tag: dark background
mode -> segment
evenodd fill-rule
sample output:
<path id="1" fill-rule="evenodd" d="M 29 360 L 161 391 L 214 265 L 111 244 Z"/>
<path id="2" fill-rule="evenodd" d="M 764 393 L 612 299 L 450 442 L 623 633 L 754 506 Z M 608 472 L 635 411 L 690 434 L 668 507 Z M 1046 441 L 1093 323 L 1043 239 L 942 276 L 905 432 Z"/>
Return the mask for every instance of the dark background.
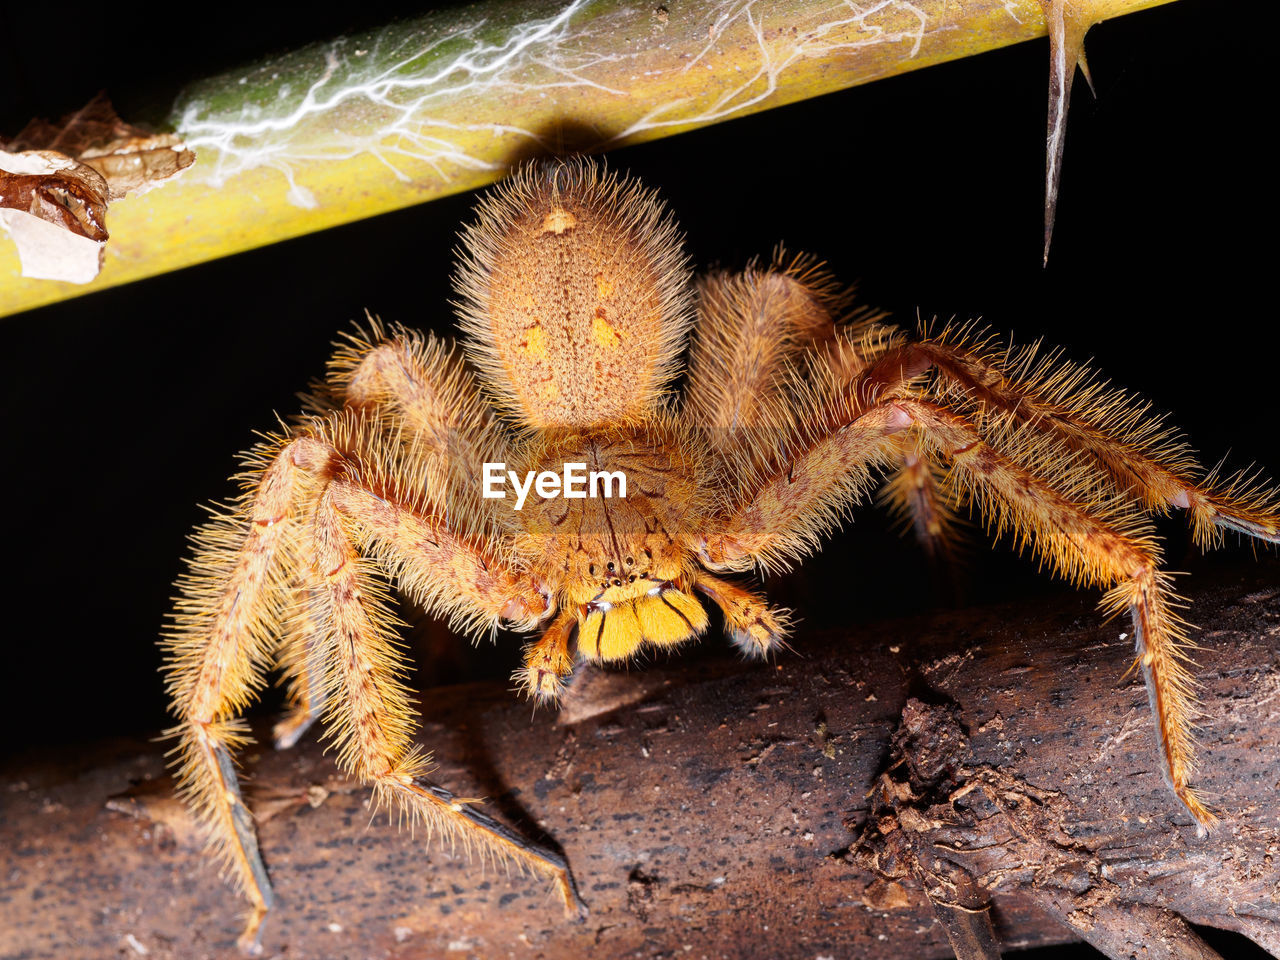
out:
<path id="1" fill-rule="evenodd" d="M 1171 412 L 1210 464 L 1224 455 L 1280 473 L 1274 442 L 1275 308 L 1271 298 L 1274 153 L 1255 146 L 1259 128 L 1272 125 L 1270 55 L 1263 24 L 1245 30 L 1248 4 L 1233 5 L 1235 26 L 1219 26 L 1222 4 L 1185 0 L 1095 27 L 1087 46 L 1099 99 L 1080 81 L 1074 96 L 1056 235 L 1048 269 L 1040 265 L 1047 42 L 1040 40 L 615 153 L 610 161 L 660 188 L 686 232 L 697 265 L 737 266 L 779 243 L 823 256 L 841 279 L 858 282 L 862 301 L 891 310 L 905 325 L 922 316 L 979 317 L 1022 342 L 1045 336 Z M 474 199 L 466 194 L 2 320 L 0 402 L 5 454 L 0 479 L 6 554 L 0 570 L 5 678 L 0 717 L 8 735 L 0 753 L 124 733 L 149 734 L 166 724 L 155 642 L 199 503 L 230 495 L 235 453 L 295 406 L 294 394 L 322 369 L 333 336 L 368 309 L 390 320 L 448 331 L 451 247 Z M 32 115 L 57 117 L 105 87 L 124 116 L 161 116 L 183 82 L 280 50 L 414 13 L 403 3 L 361 3 L 359 9 L 288 11 L 235 2 L 218 5 L 219 18 L 175 31 L 168 19 L 70 46 L 38 5 L 6 10 L 9 53 L 0 60 L 0 133 L 14 134 Z M 801 608 L 805 630 L 908 614 L 956 593 L 870 508 L 800 573 L 770 580 L 770 595 Z M 518 662 L 518 640 L 508 635 L 473 658 L 429 623 L 414 630 L 423 683 L 509 673 Z M 997 601 L 1068 589 L 1035 573 L 1033 564 L 986 550 L 980 535 L 958 581 L 964 602 Z M 1163 523 L 1172 568 L 1190 571 L 1232 560 L 1193 556 L 1181 524 Z"/>

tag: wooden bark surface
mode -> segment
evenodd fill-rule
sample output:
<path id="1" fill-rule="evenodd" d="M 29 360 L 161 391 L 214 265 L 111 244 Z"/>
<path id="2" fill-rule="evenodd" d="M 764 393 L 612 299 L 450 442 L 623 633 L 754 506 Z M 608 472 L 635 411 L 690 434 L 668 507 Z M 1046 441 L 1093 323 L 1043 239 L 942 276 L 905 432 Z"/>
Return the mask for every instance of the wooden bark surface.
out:
<path id="1" fill-rule="evenodd" d="M 984 914 L 988 895 L 995 933 L 1005 948 L 1087 938 L 1113 953 L 1124 938 L 1150 937 L 1144 956 L 1200 956 L 1183 942 L 1179 920 L 1240 930 L 1276 955 L 1280 943 L 1280 592 L 1274 563 L 1187 583 L 1203 649 L 1196 656 L 1205 709 L 1199 782 L 1225 821 L 1206 839 L 1177 808 L 1158 771 L 1146 693 L 1128 669 L 1133 655 L 1122 621 L 1105 622 L 1084 595 L 1017 607 L 937 614 L 860 629 L 857 636 L 808 636 L 774 664 L 744 664 L 724 657 L 586 677 L 562 713 L 531 710 L 499 684 L 436 689 L 423 693 L 423 740 L 437 755 L 435 779 L 461 796 L 491 797 L 490 810 L 531 836 L 540 832 L 564 849 L 591 913 L 584 923 L 569 922 L 542 882 L 469 863 L 467 857 L 370 817 L 367 790 L 344 781 L 313 739 L 286 753 L 255 745 L 244 752 L 248 791 L 279 900 L 264 933 L 265 955 L 284 958 L 563 957 L 925 958 L 951 956 L 942 919 Z M 160 742 L 113 742 L 20 760 L 0 775 L 0 958 L 233 957 L 242 904 L 204 861 L 191 822 L 172 796 Z"/>

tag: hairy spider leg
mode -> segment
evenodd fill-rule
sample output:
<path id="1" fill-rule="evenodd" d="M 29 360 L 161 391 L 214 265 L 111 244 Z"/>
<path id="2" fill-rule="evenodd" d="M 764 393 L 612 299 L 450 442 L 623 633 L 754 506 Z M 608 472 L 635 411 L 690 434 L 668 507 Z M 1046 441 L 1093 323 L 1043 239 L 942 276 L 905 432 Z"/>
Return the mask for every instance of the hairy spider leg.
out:
<path id="1" fill-rule="evenodd" d="M 914 399 L 910 384 L 930 366 L 927 357 L 900 353 L 886 358 L 851 384 L 820 357 L 812 364 L 813 381 L 795 383 L 791 408 L 776 411 L 775 420 L 785 428 L 779 441 L 768 441 L 741 459 L 738 500 L 718 533 L 704 538 L 698 546 L 705 562 L 716 567 L 781 566 L 817 545 L 819 539 L 860 496 L 871 470 L 889 460 L 897 442 L 892 436 L 910 425 L 936 454 L 947 459 L 997 533 L 1010 526 L 1023 544 L 1030 543 L 1072 582 L 1113 585 L 1103 606 L 1130 610 L 1156 718 L 1162 759 L 1175 794 L 1202 825 L 1215 819 L 1188 785 L 1194 759 L 1190 725 L 1195 702 L 1185 664 L 1186 630 L 1149 532 L 1125 512 L 1123 503 L 1102 507 L 1093 471 L 1081 469 L 1071 456 L 1039 457 L 1036 466 L 998 453 L 996 442 L 1014 443 L 1035 433 L 1025 428 L 987 439 L 974 424 L 936 404 Z M 874 403 L 886 391 L 902 394 L 895 399 Z"/>
<path id="2" fill-rule="evenodd" d="M 526 696 L 534 697 L 540 702 L 556 701 L 564 690 L 566 680 L 573 672 L 575 663 L 571 645 L 573 631 L 578 622 L 578 613 L 570 604 L 563 608 L 547 629 L 535 640 L 524 647 L 524 666 L 513 674 L 512 678 Z"/>
<path id="3" fill-rule="evenodd" d="M 769 569 L 786 569 L 795 558 L 817 550 L 824 535 L 837 526 L 847 510 L 865 494 L 876 472 L 890 463 L 897 446 L 895 436 L 912 424 L 906 413 L 886 403 L 864 411 L 849 391 L 836 392 L 821 402 L 815 387 L 809 389 L 809 398 L 795 401 L 795 413 L 774 413 L 780 425 L 776 432 L 756 434 L 755 446 L 741 450 L 733 470 L 740 479 L 725 512 L 711 524 L 716 532 L 692 532 L 690 547 L 711 570 L 745 570 L 757 565 Z"/>
<path id="4" fill-rule="evenodd" d="M 344 336 L 330 362 L 322 394 L 310 398 L 312 411 L 324 417 L 340 406 L 363 415 L 401 443 L 417 462 L 405 464 L 401 472 L 413 476 L 444 475 L 449 492 L 445 507 L 483 515 L 486 503 L 474 497 L 474 482 L 486 460 L 505 460 L 507 441 L 481 399 L 457 349 L 436 337 L 396 325 L 388 329 L 372 315 L 364 326 Z M 314 653 L 317 624 L 311 611 L 316 599 L 316 583 L 297 584 L 289 635 L 280 650 L 279 665 L 287 682 L 293 710 L 274 730 L 277 749 L 292 747 L 323 710 L 323 688 Z"/>
<path id="5" fill-rule="evenodd" d="M 784 608 L 773 608 L 758 594 L 726 580 L 704 572 L 698 574 L 694 587 L 711 599 L 720 609 L 724 618 L 725 629 L 731 641 L 745 656 L 761 659 L 774 651 L 790 649 L 786 639 L 792 627 L 791 611 Z"/>
<path id="6" fill-rule="evenodd" d="M 298 523 L 295 505 L 313 500 L 312 479 L 283 456 L 266 466 L 245 509 L 216 514 L 196 535 L 196 552 L 179 584 L 184 595 L 177 601 L 174 622 L 165 638 L 167 686 L 180 725 L 172 729 L 180 741 L 174 751 L 179 792 L 208 831 L 208 843 L 233 885 L 249 899 L 252 908 L 239 943 L 244 952 L 258 953 L 261 924 L 273 901 L 272 889 L 260 854 L 251 814 L 243 804 L 232 757 L 235 748 L 248 741 L 247 725 L 236 717 L 253 699 L 272 653 L 285 604 L 287 572 L 294 566 Z"/>
<path id="7" fill-rule="evenodd" d="M 210 833 L 210 843 L 253 908 L 239 945 L 248 953 L 259 951 L 261 924 L 273 902 L 253 823 L 236 780 L 232 751 L 247 740 L 244 723 L 234 718 L 253 698 L 287 615 L 289 577 L 299 578 L 312 602 L 305 615 L 320 620 L 319 638 L 293 671 L 312 690 L 319 669 L 330 734 L 339 744 L 339 762 L 405 813 L 474 842 L 481 855 L 509 858 L 554 878 L 572 911 L 580 908 L 560 860 L 538 847 L 521 848 L 411 785 L 426 772 L 427 758 L 408 742 L 414 725 L 407 695 L 397 678 L 400 666 L 393 620 L 383 608 L 373 560 L 360 556 L 355 545 L 362 542 L 418 603 L 463 623 L 495 625 L 502 617 L 528 627 L 545 615 L 548 599 L 539 587 L 513 571 L 488 546 L 452 532 L 440 518 L 388 498 L 399 486 L 395 458 L 380 462 L 344 456 L 343 447 L 361 449 L 359 417 L 343 414 L 312 427 L 318 433 L 279 444 L 244 512 L 217 518 L 198 535 L 198 551 L 183 585 L 175 626 L 166 640 L 170 692 L 178 718 L 180 789 Z M 323 654 L 324 664 L 317 669 L 313 658 Z"/>
<path id="8" fill-rule="evenodd" d="M 1167 513 L 1171 507 L 1187 510 L 1197 544 L 1206 549 L 1219 544 L 1226 529 L 1269 542 L 1280 542 L 1280 511 L 1275 493 L 1241 475 L 1218 484 L 1216 469 L 1206 475 L 1183 440 L 1126 393 L 1098 379 L 1087 367 L 1061 361 L 1055 354 L 1042 355 L 1037 343 L 1017 351 L 1002 348 L 966 329 L 891 350 L 867 375 L 862 389 L 869 394 L 890 394 L 931 366 L 942 383 L 923 395 L 972 417 L 990 434 L 1017 434 L 1038 448 L 1026 461 L 1067 466 L 1082 457 L 1099 468 L 1109 482 L 1107 491 L 1095 491 L 1093 499 L 1105 499 L 1110 492 L 1151 513 Z M 1129 609 L 1134 623 L 1138 665 L 1142 668 L 1157 723 L 1162 763 L 1176 794 L 1203 825 L 1211 825 L 1215 818 L 1187 787 L 1194 761 L 1190 727 L 1195 708 L 1194 687 L 1186 668 L 1187 626 L 1172 610 L 1180 605 L 1167 586 L 1166 575 L 1156 572 L 1153 552 L 1144 573 L 1116 586 L 1103 605 L 1111 610 Z"/>
<path id="9" fill-rule="evenodd" d="M 812 258 L 801 256 L 788 259 L 780 249 L 766 268 L 752 262 L 742 273 L 717 272 L 699 278 L 697 290 L 697 321 L 692 344 L 684 408 L 695 424 L 705 430 L 730 434 L 758 427 L 769 399 L 779 390 L 781 373 L 805 350 L 834 340 L 836 319 L 846 300 L 834 282 Z"/>
<path id="10" fill-rule="evenodd" d="M 326 624 L 322 610 L 323 582 L 308 568 L 299 572 L 298 580 L 293 587 L 292 615 L 289 619 L 286 636 L 279 649 L 277 663 L 288 691 L 290 710 L 273 728 L 273 738 L 276 749 L 291 749 L 323 713 L 327 699 L 324 683 L 324 645 Z"/>
<path id="11" fill-rule="evenodd" d="M 897 465 L 877 494 L 877 502 L 897 520 L 903 530 L 911 532 L 931 563 L 948 564 L 955 562 L 962 521 L 955 508 L 960 497 L 933 451 L 922 450 L 913 436 L 903 436 L 900 440 L 895 458 Z"/>
<path id="12" fill-rule="evenodd" d="M 413 547 L 401 569 L 401 581 L 420 555 L 421 544 L 396 543 L 398 533 L 413 526 L 409 518 L 378 503 L 380 499 L 354 481 L 334 480 L 317 506 L 313 544 L 315 568 L 324 571 L 332 620 L 332 648 L 326 670 L 330 685 L 329 710 L 326 719 L 342 769 L 374 788 L 375 805 L 394 809 L 412 824 L 424 823 L 430 836 L 437 832 L 484 860 L 515 865 L 552 879 L 571 913 L 586 911 L 563 856 L 528 841 L 472 806 L 476 801 L 462 800 L 425 779 L 430 758 L 410 742 L 415 725 L 408 695 L 397 678 L 403 670 L 392 618 L 386 612 L 372 562 L 358 553 L 356 544 L 371 537 L 395 548 Z M 509 589 L 493 597 L 497 605 L 516 592 Z"/>
<path id="13" fill-rule="evenodd" d="M 473 489 L 486 461 L 498 462 L 509 459 L 508 440 L 484 402 L 458 348 L 449 342 L 396 325 L 388 329 L 371 317 L 366 327 L 346 336 L 329 365 L 328 385 L 333 404 L 376 413 L 383 422 L 412 437 L 419 452 L 446 461 L 457 490 Z"/>
<path id="14" fill-rule="evenodd" d="M 1184 441 L 1129 395 L 1098 379 L 1088 367 L 1063 361 L 1053 354 L 1043 355 L 1037 343 L 1013 352 L 964 329 L 929 340 L 904 344 L 881 359 L 867 379 L 879 390 L 889 389 L 930 366 L 956 389 L 939 388 L 937 400 L 949 406 L 961 398 L 981 404 L 980 417 L 997 415 L 1027 426 L 1090 457 L 1105 471 L 1120 492 L 1140 502 L 1148 512 L 1165 513 L 1172 507 L 1187 510 L 1197 544 L 1203 549 L 1219 544 L 1226 529 L 1271 542 L 1280 542 L 1280 506 L 1274 493 L 1239 475 L 1218 488 L 1216 471 L 1205 474 Z"/>
<path id="15" fill-rule="evenodd" d="M 739 274 L 713 273 L 698 280 L 698 321 L 692 351 L 685 408 L 700 426 L 710 432 L 714 444 L 751 443 L 737 435 L 740 431 L 773 429 L 770 405 L 786 387 L 788 371 L 807 355 L 820 356 L 840 376 L 851 380 L 868 367 L 894 340 L 889 328 L 879 323 L 884 315 L 870 310 L 851 311 L 851 291 L 841 288 L 817 260 L 804 255 L 789 258 L 780 249 L 766 268 L 754 263 Z M 881 490 L 878 498 L 913 532 L 931 559 L 952 559 L 959 522 L 953 507 L 955 497 L 935 460 L 904 443 L 896 458 L 900 464 Z"/>
<path id="16" fill-rule="evenodd" d="M 1191 726 L 1195 711 L 1194 685 L 1187 668 L 1188 626 L 1177 612 L 1183 605 L 1171 588 L 1168 575 L 1161 570 L 1156 538 L 1130 515 L 1105 504 L 1081 502 L 1069 492 L 1080 483 L 1069 475 L 1073 465 L 1051 460 L 1040 465 L 1044 475 L 1004 455 L 987 442 L 969 420 L 932 403 L 904 398 L 891 403 L 909 415 L 930 443 L 949 460 L 997 536 L 1008 528 L 1019 543 L 1030 545 L 1073 584 L 1112 586 L 1103 601 L 1104 610 L 1130 612 L 1138 651 L 1156 721 L 1160 756 L 1174 793 L 1200 824 L 1210 827 L 1217 819 L 1189 786 L 1195 760 Z"/>

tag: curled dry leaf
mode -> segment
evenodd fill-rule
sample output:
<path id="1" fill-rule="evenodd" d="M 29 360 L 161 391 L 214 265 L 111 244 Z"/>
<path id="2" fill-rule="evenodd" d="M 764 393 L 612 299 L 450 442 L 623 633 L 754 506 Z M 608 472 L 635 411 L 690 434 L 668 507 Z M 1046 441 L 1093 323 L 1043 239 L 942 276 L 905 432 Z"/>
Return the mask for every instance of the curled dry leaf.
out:
<path id="1" fill-rule="evenodd" d="M 117 114 L 105 94 L 99 93 L 83 108 L 65 116 L 56 123 L 34 118 L 7 146 L 7 150 L 37 150 L 54 151 L 75 159 L 96 170 L 106 181 L 110 191 L 109 200 L 144 192 L 179 174 L 194 162 L 195 156 L 175 134 L 155 134 L 124 121 Z"/>
<path id="2" fill-rule="evenodd" d="M 103 247 L 108 238 L 105 221 L 108 202 L 157 187 L 189 167 L 196 157 L 175 134 L 153 134 L 121 119 L 101 92 L 81 109 L 54 123 L 34 119 L 0 151 L 0 225 L 9 231 L 17 244 L 24 276 L 80 283 L 90 282 L 101 269 Z"/>
<path id="3" fill-rule="evenodd" d="M 17 246 L 24 276 L 86 284 L 101 270 L 103 248 L 108 237 L 105 222 L 109 188 L 102 175 L 90 167 L 54 151 L 35 150 L 16 153 L 0 152 L 0 224 L 11 234 Z"/>
<path id="4" fill-rule="evenodd" d="M 195 156 L 173 133 L 132 137 L 126 141 L 115 141 L 94 151 L 82 154 L 80 158 L 84 163 L 98 171 L 106 180 L 110 189 L 110 199 L 114 200 L 129 194 L 141 194 L 160 185 L 183 171 L 194 162 Z"/>

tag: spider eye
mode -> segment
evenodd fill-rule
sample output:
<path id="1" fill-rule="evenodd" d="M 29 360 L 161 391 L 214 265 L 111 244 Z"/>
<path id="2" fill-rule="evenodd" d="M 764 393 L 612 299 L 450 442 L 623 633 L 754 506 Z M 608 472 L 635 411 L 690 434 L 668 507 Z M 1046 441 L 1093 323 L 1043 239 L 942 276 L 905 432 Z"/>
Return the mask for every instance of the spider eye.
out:
<path id="1" fill-rule="evenodd" d="M 628 555 L 625 559 L 625 566 L 629 567 L 634 564 L 634 558 Z"/>
<path id="2" fill-rule="evenodd" d="M 607 568 L 608 572 L 612 573 L 615 569 L 615 565 L 613 561 L 608 561 Z"/>
<path id="3" fill-rule="evenodd" d="M 589 565 L 589 575 L 593 577 L 596 575 L 597 571 L 596 565 L 593 563 Z"/>

